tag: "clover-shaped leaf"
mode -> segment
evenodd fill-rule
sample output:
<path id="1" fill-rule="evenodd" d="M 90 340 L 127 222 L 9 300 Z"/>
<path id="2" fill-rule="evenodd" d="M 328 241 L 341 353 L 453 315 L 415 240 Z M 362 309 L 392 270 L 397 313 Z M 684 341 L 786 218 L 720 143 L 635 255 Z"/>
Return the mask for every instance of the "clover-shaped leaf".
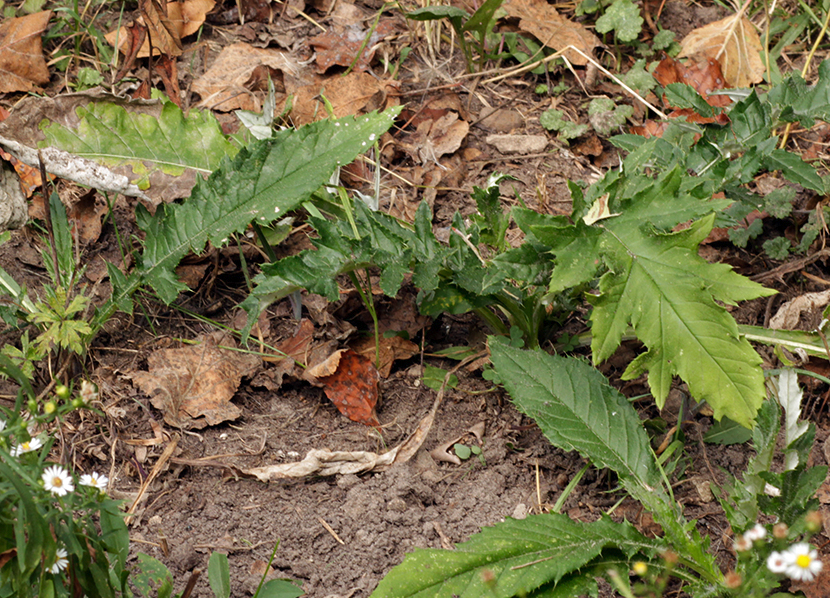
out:
<path id="1" fill-rule="evenodd" d="M 640 32 L 644 22 L 641 16 L 639 7 L 629 0 L 616 0 L 596 22 L 596 30 L 601 33 L 606 33 L 612 30 L 616 31 L 616 38 L 622 42 L 630 42 L 636 40 Z"/>

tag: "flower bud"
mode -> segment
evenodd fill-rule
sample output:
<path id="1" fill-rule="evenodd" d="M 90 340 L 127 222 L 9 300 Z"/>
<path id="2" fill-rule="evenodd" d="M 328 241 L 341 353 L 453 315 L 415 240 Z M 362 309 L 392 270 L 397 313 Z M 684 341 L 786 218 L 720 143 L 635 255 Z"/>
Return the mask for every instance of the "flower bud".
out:
<path id="1" fill-rule="evenodd" d="M 36 400 L 34 399 L 30 399 L 27 404 L 27 408 L 30 413 L 34 415 L 37 414 L 38 410 L 38 404 Z"/>
<path id="2" fill-rule="evenodd" d="M 635 561 L 632 566 L 633 573 L 641 577 L 645 576 L 648 571 L 648 566 L 645 562 L 641 561 Z"/>
<path id="3" fill-rule="evenodd" d="M 52 414 L 56 411 L 57 407 L 55 403 L 56 402 L 50 400 L 50 401 L 46 402 L 43 407 L 43 412 L 48 415 Z"/>
<path id="4" fill-rule="evenodd" d="M 727 588 L 733 589 L 737 589 L 741 585 L 742 581 L 742 576 L 738 573 L 734 571 L 730 571 L 725 575 L 724 582 Z"/>
<path id="5" fill-rule="evenodd" d="M 55 393 L 61 400 L 65 400 L 69 398 L 70 394 L 70 389 L 66 386 L 62 384 L 58 384 L 55 389 Z"/>
<path id="6" fill-rule="evenodd" d="M 806 528 L 809 533 L 813 534 L 817 533 L 822 530 L 823 526 L 823 519 L 820 513 L 816 511 L 811 511 L 806 514 L 805 520 Z"/>
<path id="7" fill-rule="evenodd" d="M 773 526 L 773 535 L 775 538 L 780 540 L 787 539 L 789 531 L 788 526 L 784 523 L 778 523 Z"/>

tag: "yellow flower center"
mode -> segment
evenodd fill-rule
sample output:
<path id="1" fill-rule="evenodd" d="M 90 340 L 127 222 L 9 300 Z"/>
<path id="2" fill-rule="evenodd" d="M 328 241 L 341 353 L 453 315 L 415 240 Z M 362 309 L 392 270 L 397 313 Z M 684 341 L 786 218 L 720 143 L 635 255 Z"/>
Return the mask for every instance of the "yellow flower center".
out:
<path id="1" fill-rule="evenodd" d="M 812 561 L 809 555 L 802 554 L 797 557 L 795 562 L 797 566 L 803 569 L 808 569 Z"/>
<path id="2" fill-rule="evenodd" d="M 57 477 L 53 477 L 52 482 L 53 487 L 59 488 L 63 486 L 63 482 L 62 478 L 55 476 Z"/>
<path id="3" fill-rule="evenodd" d="M 21 444 L 21 448 L 26 451 L 30 450 L 30 444 L 29 442 L 25 442 Z"/>

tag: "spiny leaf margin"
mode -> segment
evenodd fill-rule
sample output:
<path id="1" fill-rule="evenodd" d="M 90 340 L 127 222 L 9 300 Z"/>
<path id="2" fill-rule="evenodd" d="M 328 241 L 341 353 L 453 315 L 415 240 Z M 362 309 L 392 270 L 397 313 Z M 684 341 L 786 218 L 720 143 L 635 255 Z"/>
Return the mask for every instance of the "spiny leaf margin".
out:
<path id="1" fill-rule="evenodd" d="M 277 132 L 274 137 L 256 142 L 244 149 L 231 161 L 226 161 L 207 179 L 198 182 L 190 198 L 183 203 L 163 206 L 152 216 L 140 206 L 137 213 L 138 226 L 146 232 L 146 246 L 140 262 L 143 279 L 154 288 L 165 302 L 171 303 L 185 286 L 177 280 L 173 270 L 188 251 L 200 252 L 208 241 L 217 247 L 225 244 L 231 234 L 241 232 L 253 220 L 265 226 L 297 207 L 330 178 L 336 167 L 349 163 L 371 146 L 372 142 L 390 127 L 400 108 L 392 108 L 381 114 L 374 112 L 364 116 L 318 121 L 296 130 L 290 129 Z"/>
<path id="2" fill-rule="evenodd" d="M 580 569 L 611 547 L 622 550 L 629 558 L 638 553 L 652 554 L 662 547 L 662 541 L 646 538 L 627 522 L 616 523 L 606 518 L 590 523 L 574 522 L 564 514 L 532 515 L 523 520 L 509 519 L 474 536 L 467 542 L 456 546 L 456 550 L 420 549 L 409 555 L 379 583 L 370 598 L 478 598 L 482 596 L 508 597 L 527 594 L 544 585 L 558 582 L 564 576 Z M 489 585 L 481 574 L 489 570 L 494 581 Z"/>

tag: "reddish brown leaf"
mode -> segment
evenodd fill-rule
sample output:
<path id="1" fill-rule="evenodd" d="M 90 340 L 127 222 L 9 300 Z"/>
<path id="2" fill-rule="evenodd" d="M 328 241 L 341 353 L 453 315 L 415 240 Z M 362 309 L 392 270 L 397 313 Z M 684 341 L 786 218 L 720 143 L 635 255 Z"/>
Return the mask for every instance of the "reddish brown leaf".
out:
<path id="1" fill-rule="evenodd" d="M 181 109 L 181 93 L 178 82 L 178 76 L 176 62 L 167 55 L 163 55 L 159 60 L 159 62 L 153 65 L 153 69 L 161 78 L 165 89 L 166 95 Z"/>
<path id="2" fill-rule="evenodd" d="M 399 336 L 381 337 L 377 348 L 379 356 L 379 375 L 384 379 L 389 376 L 394 361 L 408 359 L 417 354 L 420 350 L 418 345 Z M 376 349 L 374 337 L 363 337 L 350 345 L 353 350 L 374 363 L 376 354 Z"/>
<path id="3" fill-rule="evenodd" d="M 121 67 L 115 76 L 114 81 L 119 81 L 132 69 L 139 52 L 145 43 L 147 32 L 146 26 L 137 22 L 132 22 L 120 30 L 118 34 L 126 33 L 126 39 L 118 46 L 126 56 Z M 149 55 L 149 48 L 147 52 Z"/>
<path id="4" fill-rule="evenodd" d="M 671 83 L 683 83 L 691 86 L 712 106 L 721 107 L 728 106 L 731 102 L 730 98 L 725 95 L 709 96 L 713 91 L 724 89 L 726 85 L 720 66 L 717 60 L 711 58 L 704 61 L 687 66 L 667 56 L 658 65 L 653 74 L 658 83 L 664 87 Z"/>
<path id="5" fill-rule="evenodd" d="M 319 377 L 319 381 L 324 384 L 324 392 L 341 413 L 353 421 L 375 427 L 380 427 L 375 410 L 378 398 L 378 373 L 372 361 L 350 350 L 340 352 L 336 369 L 332 375 Z"/>
<path id="6" fill-rule="evenodd" d="M 725 95 L 709 95 L 714 91 L 725 88 L 725 82 L 718 61 L 710 58 L 702 62 L 687 66 L 667 56 L 658 65 L 653 74 L 658 83 L 664 87 L 673 83 L 682 83 L 692 86 L 712 107 L 723 107 L 731 104 L 731 99 Z M 712 117 L 706 117 L 699 115 L 693 109 L 674 109 L 668 114 L 669 118 L 685 117 L 687 122 L 702 124 L 714 123 L 725 126 L 729 121 L 728 116 L 722 112 Z M 646 121 L 643 126 L 635 126 L 630 129 L 632 133 L 648 137 L 661 136 L 668 125 L 664 122 Z M 665 95 L 663 99 L 667 104 Z"/>
<path id="7" fill-rule="evenodd" d="M 17 548 L 12 548 L 0 553 L 0 568 L 1 568 L 16 556 L 17 552 Z"/>
<path id="8" fill-rule="evenodd" d="M 306 365 L 313 338 L 314 326 L 310 319 L 303 319 L 293 337 L 284 340 L 276 344 L 275 348 L 280 352 L 273 356 L 262 357 L 265 361 L 274 362 L 279 362 L 290 359 Z"/>
<path id="9" fill-rule="evenodd" d="M 360 71 L 368 71 L 377 46 L 384 38 L 394 32 L 395 28 L 393 21 L 387 19 L 380 21 L 374 31 L 369 36 L 369 31 L 361 29 L 358 25 L 331 28 L 325 33 L 309 38 L 308 43 L 316 50 L 317 71 L 322 74 L 333 66 L 349 67 L 354 61 L 360 51 L 360 55 L 355 64 L 354 69 Z"/>
<path id="10" fill-rule="evenodd" d="M 47 26 L 53 11 L 45 11 L 10 19 L 0 24 L 0 93 L 4 93 L 21 91 L 26 92 L 40 90 L 39 86 L 47 84 L 50 78 L 48 69 L 42 54 L 41 34 Z"/>

